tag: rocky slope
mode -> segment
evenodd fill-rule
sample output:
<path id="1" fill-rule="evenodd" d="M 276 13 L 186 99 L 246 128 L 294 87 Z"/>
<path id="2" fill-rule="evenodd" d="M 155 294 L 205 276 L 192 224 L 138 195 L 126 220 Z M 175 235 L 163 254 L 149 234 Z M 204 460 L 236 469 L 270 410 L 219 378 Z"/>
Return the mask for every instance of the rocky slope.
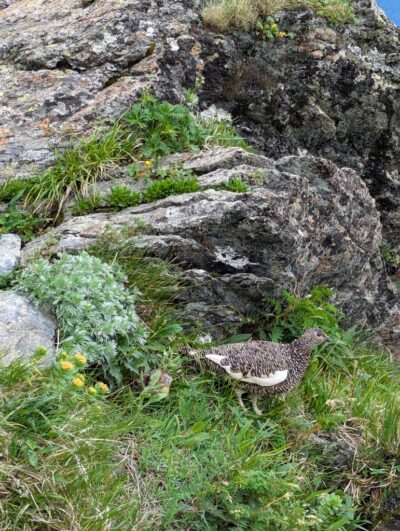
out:
<path id="1" fill-rule="evenodd" d="M 146 205 L 129 208 L 116 213 L 100 213 L 72 218 L 27 245 L 22 254 L 23 264 L 35 256 L 63 251 L 72 252 L 90 247 L 96 239 L 107 230 L 137 229 L 139 234 L 131 237 L 138 245 L 145 246 L 159 257 L 172 257 L 185 268 L 187 277 L 192 285 L 185 312 L 196 320 L 200 317 L 206 325 L 220 328 L 233 323 L 239 324 L 244 315 L 264 308 L 263 299 L 268 296 L 278 297 L 284 288 L 304 296 L 313 285 L 326 283 L 335 289 L 338 302 L 347 313 L 347 322 L 351 324 L 386 319 L 388 290 L 382 284 L 386 277 L 380 250 L 382 238 L 378 212 L 365 184 L 352 169 L 339 169 L 329 161 L 309 156 L 287 156 L 275 162 L 265 157 L 249 154 L 238 148 L 228 148 L 198 155 L 185 154 L 169 157 L 162 162 L 164 167 L 183 162 L 183 169 L 190 169 L 199 175 L 200 192 L 171 197 Z M 239 176 L 249 187 L 249 191 L 242 193 L 213 189 Z"/>
<path id="2" fill-rule="evenodd" d="M 280 18 L 280 27 L 294 34 L 294 38 L 277 44 L 261 40 L 257 35 L 238 32 L 228 39 L 208 33 L 202 43 L 207 55 L 203 96 L 207 101 L 221 105 L 237 118 L 240 130 L 269 156 L 275 157 L 305 150 L 333 161 L 340 166 L 347 166 L 356 170 L 367 184 L 372 196 L 376 199 L 384 229 L 384 238 L 390 245 L 400 250 L 400 136 L 400 30 L 384 18 L 371 0 L 356 1 L 357 25 L 332 28 L 325 21 L 314 17 L 310 11 L 302 9 L 285 13 Z"/>
<path id="3" fill-rule="evenodd" d="M 135 225 L 138 217 L 146 222 L 147 245 L 158 255 L 173 252 L 186 269 L 193 285 L 187 311 L 214 326 L 238 321 L 243 312 L 260 308 L 262 297 L 276 295 L 286 287 L 303 295 L 314 284 L 322 282 L 334 287 L 351 323 L 384 323 L 384 332 L 392 346 L 397 344 L 400 331 L 398 306 L 379 251 L 382 245 L 400 249 L 399 162 L 400 108 L 399 31 L 379 14 L 373 0 L 356 1 L 358 24 L 334 28 L 305 8 L 279 14 L 281 27 L 295 36 L 275 43 L 263 41 L 254 33 L 217 34 L 201 25 L 201 0 L 186 1 L 124 0 L 111 5 L 107 2 L 17 0 L 4 2 L 0 15 L 0 86 L 3 102 L 0 124 L 0 179 L 29 176 L 53 161 L 53 148 L 66 145 L 74 133 L 88 133 L 98 120 L 112 120 L 129 107 L 143 90 L 153 90 L 159 97 L 176 102 L 200 80 L 204 81 L 199 100 L 203 110 L 214 104 L 231 112 L 241 132 L 255 147 L 276 162 L 260 156 L 216 152 L 184 163 L 201 175 L 203 191 L 112 214 L 96 214 L 67 220 L 51 233 L 52 247 L 71 251 L 88 246 L 109 225 L 116 228 Z M 240 194 L 208 188 L 238 174 L 250 185 L 250 192 Z M 24 248 L 23 260 L 48 247 L 48 234 Z"/>

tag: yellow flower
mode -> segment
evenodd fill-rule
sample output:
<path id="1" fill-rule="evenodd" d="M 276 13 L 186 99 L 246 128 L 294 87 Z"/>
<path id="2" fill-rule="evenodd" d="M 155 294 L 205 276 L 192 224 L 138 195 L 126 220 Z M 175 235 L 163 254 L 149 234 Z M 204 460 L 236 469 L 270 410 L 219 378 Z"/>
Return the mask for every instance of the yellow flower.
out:
<path id="1" fill-rule="evenodd" d="M 152 161 L 150 160 L 146 160 L 145 162 L 145 166 L 148 168 L 150 168 L 152 165 Z"/>
<path id="2" fill-rule="evenodd" d="M 61 353 L 61 358 L 63 359 L 67 359 L 68 357 L 68 353 L 64 351 Z"/>
<path id="3" fill-rule="evenodd" d="M 98 382 L 97 385 L 98 390 L 103 393 L 107 393 L 109 391 L 109 387 L 105 383 L 101 382 Z"/>
<path id="4" fill-rule="evenodd" d="M 78 365 L 83 366 L 86 364 L 87 360 L 87 358 L 83 355 L 81 353 L 77 353 L 73 356 L 74 358 L 78 364 Z"/>
<path id="5" fill-rule="evenodd" d="M 93 387 L 92 386 L 88 388 L 88 392 L 91 394 L 93 394 L 93 395 L 97 393 L 97 390 Z"/>
<path id="6" fill-rule="evenodd" d="M 61 360 L 60 365 L 63 370 L 70 370 L 74 369 L 74 364 L 68 361 L 62 361 Z"/>
<path id="7" fill-rule="evenodd" d="M 276 23 L 272 23 L 274 24 L 271 24 L 271 30 L 274 30 L 278 28 L 276 27 L 278 27 Z"/>
<path id="8" fill-rule="evenodd" d="M 286 32 L 282 31 L 280 33 L 279 31 L 279 36 L 280 38 L 284 38 L 286 36 Z"/>
<path id="9" fill-rule="evenodd" d="M 81 388 L 85 385 L 84 384 L 83 380 L 79 378 L 76 378 L 72 380 L 72 384 L 77 387 L 80 388 Z"/>
<path id="10" fill-rule="evenodd" d="M 77 373 L 75 376 L 80 379 L 84 382 L 85 380 L 85 375 L 81 373 Z"/>

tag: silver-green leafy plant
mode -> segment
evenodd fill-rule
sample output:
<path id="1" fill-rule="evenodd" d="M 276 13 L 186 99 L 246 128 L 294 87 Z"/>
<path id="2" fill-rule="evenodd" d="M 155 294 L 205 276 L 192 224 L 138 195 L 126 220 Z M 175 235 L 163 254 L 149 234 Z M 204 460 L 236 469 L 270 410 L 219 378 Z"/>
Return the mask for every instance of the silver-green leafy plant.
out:
<path id="1" fill-rule="evenodd" d="M 126 276 L 114 265 L 106 264 L 99 259 L 83 252 L 76 256 L 63 254 L 59 260 L 52 263 L 44 259 L 35 261 L 21 273 L 17 283 L 18 290 L 29 295 L 36 301 L 54 313 L 56 317 L 61 336 L 61 347 L 67 351 L 81 351 L 91 363 L 101 365 L 105 373 L 114 380 L 120 381 L 122 376 L 121 368 L 133 363 L 141 366 L 144 362 L 138 357 L 138 349 L 145 343 L 147 332 L 135 309 L 137 291 L 125 288 Z"/>

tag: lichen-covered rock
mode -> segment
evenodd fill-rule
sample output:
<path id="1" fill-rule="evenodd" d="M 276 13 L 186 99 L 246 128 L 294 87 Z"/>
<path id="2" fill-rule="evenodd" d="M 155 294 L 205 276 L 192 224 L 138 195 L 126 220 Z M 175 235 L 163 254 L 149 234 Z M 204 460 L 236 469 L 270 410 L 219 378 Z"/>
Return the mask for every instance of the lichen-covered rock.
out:
<path id="1" fill-rule="evenodd" d="M 39 362 L 42 366 L 51 364 L 54 359 L 56 326 L 54 319 L 36 307 L 26 298 L 12 291 L 0 291 L 0 364 L 8 364 L 17 359 L 27 359 L 31 357 L 39 347 L 43 347 L 47 349 L 47 353 Z"/>
<path id="2" fill-rule="evenodd" d="M 144 90 L 155 88 L 182 96 L 184 86 L 194 86 L 199 65 L 195 58 L 198 54 L 190 29 L 192 22 L 199 22 L 200 0 L 178 1 L 163 3 L 146 0 L 122 0 L 111 3 L 107 0 L 100 0 L 87 4 L 78 0 L 49 0 L 45 5 L 39 0 L 19 0 L 6 3 L 0 11 L 0 91 L 2 102 L 0 117 L 0 180 L 15 176 L 26 176 L 53 161 L 53 146 L 61 147 L 69 141 L 72 133 L 87 132 L 94 121 L 112 119 L 124 112 Z"/>
<path id="3" fill-rule="evenodd" d="M 203 107 L 214 104 L 230 112 L 235 119 L 241 133 L 270 157 L 277 158 L 284 155 L 308 152 L 333 161 L 340 167 L 352 167 L 363 178 L 376 201 L 383 225 L 384 235 L 387 245 L 400 249 L 400 29 L 386 19 L 373 0 L 358 0 L 354 2 L 357 20 L 355 24 L 332 27 L 322 18 L 316 17 L 311 10 L 302 8 L 281 12 L 277 17 L 280 28 L 295 35 L 293 39 L 263 40 L 254 32 L 235 32 L 229 36 L 204 32 L 201 39 L 205 66 L 204 71 L 205 81 L 200 94 Z"/>
<path id="4" fill-rule="evenodd" d="M 381 227 L 375 204 L 361 178 L 352 169 L 339 169 L 329 161 L 308 156 L 287 156 L 275 162 L 264 158 L 264 168 L 247 165 L 217 170 L 201 176 L 203 191 L 170 197 L 157 202 L 126 209 L 116 213 L 100 213 L 71 219 L 26 246 L 23 252 L 23 262 L 36 255 L 49 252 L 49 240 L 52 253 L 62 251 L 74 252 L 89 247 L 108 228 L 119 230 L 125 227 L 138 228 L 140 234 L 134 237 L 138 245 L 146 246 L 153 254 L 162 257 L 173 255 L 185 269 L 192 284 L 187 312 L 203 319 L 210 325 L 223 326 L 230 322 L 239 321 L 246 312 L 263 308 L 263 297 L 280 295 L 284 288 L 303 295 L 315 284 L 324 283 L 335 289 L 338 302 L 348 314 L 348 323 L 360 323 L 382 318 L 392 293 L 384 285 L 387 280 L 380 252 L 382 240 Z M 249 192 L 235 193 L 225 190 L 207 189 L 207 183 L 213 187 L 229 180 L 230 175 L 239 175 L 249 186 Z M 194 155 L 192 163 L 186 155 L 186 163 L 202 172 L 201 155 Z M 211 154 L 206 152 L 203 157 L 209 161 Z"/>
<path id="5" fill-rule="evenodd" d="M 12 272 L 18 264 L 20 259 L 21 247 L 21 240 L 19 236 L 14 234 L 0 234 L 0 277 L 4 275 Z"/>

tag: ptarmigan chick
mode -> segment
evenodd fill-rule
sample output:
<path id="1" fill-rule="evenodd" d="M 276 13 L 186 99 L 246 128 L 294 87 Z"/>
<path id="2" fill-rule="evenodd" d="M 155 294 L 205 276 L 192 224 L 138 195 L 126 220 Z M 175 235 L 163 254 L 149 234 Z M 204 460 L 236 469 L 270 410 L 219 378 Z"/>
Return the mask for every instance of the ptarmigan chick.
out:
<path id="1" fill-rule="evenodd" d="M 206 350 L 195 351 L 191 349 L 187 352 L 197 360 L 204 363 L 210 371 L 232 378 L 240 383 L 236 391 L 241 406 L 245 409 L 242 399 L 242 395 L 248 393 L 251 397 L 254 410 L 257 415 L 263 414 L 257 407 L 257 400 L 259 396 L 280 394 L 289 391 L 302 380 L 309 365 L 312 350 L 329 338 L 322 330 L 314 328 L 308 330 L 300 337 L 288 345 L 266 341 L 252 341 L 241 343 L 224 345 Z"/>

